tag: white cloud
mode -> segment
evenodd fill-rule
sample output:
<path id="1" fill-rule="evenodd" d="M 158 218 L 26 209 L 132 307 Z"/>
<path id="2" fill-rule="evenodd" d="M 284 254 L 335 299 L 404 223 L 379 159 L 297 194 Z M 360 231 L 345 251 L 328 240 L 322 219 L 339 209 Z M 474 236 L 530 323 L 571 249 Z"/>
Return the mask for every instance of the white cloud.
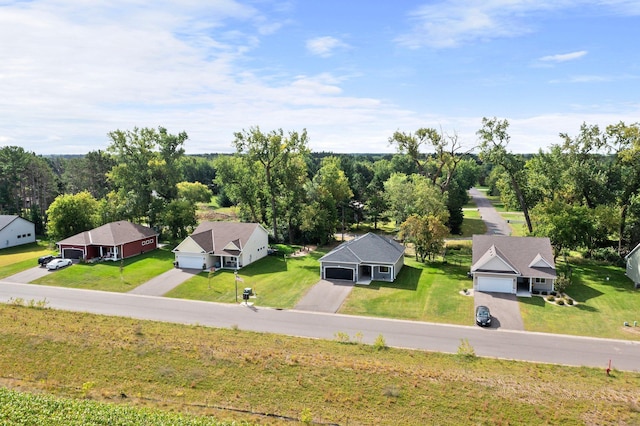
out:
<path id="1" fill-rule="evenodd" d="M 324 36 L 307 40 L 306 45 L 307 49 L 311 54 L 326 58 L 332 56 L 336 49 L 345 48 L 349 46 L 343 42 L 335 37 L 328 36 Z"/>
<path id="2" fill-rule="evenodd" d="M 589 52 L 583 50 L 564 54 L 558 54 L 541 57 L 539 60 L 545 62 L 554 62 L 559 63 L 578 59 L 584 56 Z"/>

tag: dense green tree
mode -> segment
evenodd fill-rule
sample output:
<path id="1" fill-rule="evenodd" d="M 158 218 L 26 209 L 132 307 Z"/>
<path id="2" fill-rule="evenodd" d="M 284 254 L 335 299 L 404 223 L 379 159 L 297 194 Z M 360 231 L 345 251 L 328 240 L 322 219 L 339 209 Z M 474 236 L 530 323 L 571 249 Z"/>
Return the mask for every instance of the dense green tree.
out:
<path id="1" fill-rule="evenodd" d="M 625 125 L 623 122 L 617 124 L 608 126 L 606 130 L 605 139 L 610 147 L 615 153 L 615 161 L 614 166 L 619 176 L 617 184 L 617 188 L 611 190 L 616 194 L 616 203 L 619 207 L 618 252 L 622 254 L 624 245 L 623 241 L 626 234 L 627 218 L 628 212 L 633 200 L 640 192 L 640 124 Z"/>
<path id="2" fill-rule="evenodd" d="M 581 248 L 586 248 L 591 249 L 593 237 L 595 233 L 595 218 L 590 209 L 586 206 L 574 206 L 560 200 L 554 200 L 537 205 L 531 212 L 536 224 L 534 236 L 545 236 L 549 238 L 554 249 L 554 254 L 555 258 L 566 250 L 575 250 Z"/>
<path id="3" fill-rule="evenodd" d="M 117 130 L 108 134 L 111 141 L 108 151 L 114 154 L 117 163 L 108 174 L 109 181 L 113 184 L 121 198 L 125 197 L 130 200 L 127 205 L 130 210 L 127 215 L 136 221 L 147 219 L 151 227 L 155 226 L 165 204 L 177 198 L 177 183 L 183 180 L 180 167 L 180 159 L 184 154 L 183 144 L 188 138 L 187 134 L 183 132 L 177 135 L 170 134 L 164 127 L 156 129 L 146 128 L 135 128 L 130 131 Z"/>
<path id="4" fill-rule="evenodd" d="M 195 204 L 199 202 L 206 203 L 210 202 L 213 194 L 209 188 L 205 185 L 199 182 L 180 182 L 177 184 L 178 196 L 179 199 L 186 200 L 195 205 Z"/>
<path id="5" fill-rule="evenodd" d="M 4 214 L 19 214 L 23 206 L 23 201 L 20 196 L 21 190 L 21 179 L 25 172 L 29 163 L 30 155 L 22 147 L 12 146 L 0 147 L 0 212 Z"/>
<path id="6" fill-rule="evenodd" d="M 196 212 L 196 206 L 192 201 L 185 199 L 175 199 L 166 204 L 161 214 L 161 222 L 169 229 L 172 240 L 181 240 L 185 238 L 189 235 L 189 229 L 193 228 L 197 223 Z"/>
<path id="7" fill-rule="evenodd" d="M 111 191 L 111 185 L 107 178 L 107 174 L 116 164 L 114 158 L 109 154 L 103 151 L 99 150 L 97 151 L 91 151 L 84 156 L 71 158 L 64 161 L 64 170 L 62 174 L 62 179 L 65 193 L 75 193 L 87 190 L 97 199 L 101 198 Z"/>
<path id="8" fill-rule="evenodd" d="M 413 244 L 415 252 L 416 260 L 425 261 L 427 256 L 431 257 L 442 251 L 444 244 L 444 239 L 448 233 L 448 229 L 438 216 L 428 215 L 423 216 L 412 214 L 400 226 L 400 236 L 405 242 Z"/>
<path id="9" fill-rule="evenodd" d="M 60 195 L 52 202 L 47 211 L 48 220 L 47 231 L 49 237 L 55 240 L 60 240 L 84 231 L 89 230 L 99 225 L 98 202 L 87 190 L 76 194 L 66 194 Z"/>
<path id="10" fill-rule="evenodd" d="M 220 156 L 215 159 L 216 177 L 213 182 L 221 189 L 223 193 L 235 205 L 239 207 L 242 218 L 255 223 L 264 223 L 266 218 L 261 207 L 261 191 L 264 186 L 264 176 L 261 172 L 259 163 L 245 156 L 236 155 L 234 156 Z"/>
<path id="11" fill-rule="evenodd" d="M 262 167 L 262 172 L 264 176 L 264 189 L 268 198 L 273 237 L 278 241 L 278 221 L 279 215 L 277 198 L 287 191 L 278 176 L 279 172 L 289 167 L 292 156 L 297 155 L 308 155 L 308 139 L 306 129 L 300 133 L 293 131 L 285 135 L 282 129 L 275 130 L 265 134 L 257 126 L 251 128 L 247 131 L 238 132 L 234 133 L 234 145 L 238 154 L 246 155 L 249 160 L 259 163 Z"/>
<path id="12" fill-rule="evenodd" d="M 525 176 L 523 172 L 524 164 L 524 159 L 520 156 L 514 154 L 507 151 L 507 147 L 510 140 L 510 137 L 507 131 L 509 124 L 507 120 L 499 120 L 495 117 L 491 119 L 484 117 L 482 121 L 482 127 L 477 133 L 480 138 L 480 156 L 483 161 L 488 161 L 496 165 L 502 166 L 509 179 L 524 216 L 528 231 L 532 233 L 533 229 L 529 213 L 529 206 L 522 189 L 526 185 Z"/>
<path id="13" fill-rule="evenodd" d="M 417 174 L 409 176 L 402 174 L 394 173 L 385 184 L 385 195 L 387 204 L 389 208 L 389 216 L 395 220 L 398 225 L 405 221 L 410 215 L 415 214 L 421 216 L 432 215 L 438 217 L 445 223 L 449 216 L 447 208 L 447 195 L 441 193 L 440 188 L 434 185 L 424 176 Z"/>

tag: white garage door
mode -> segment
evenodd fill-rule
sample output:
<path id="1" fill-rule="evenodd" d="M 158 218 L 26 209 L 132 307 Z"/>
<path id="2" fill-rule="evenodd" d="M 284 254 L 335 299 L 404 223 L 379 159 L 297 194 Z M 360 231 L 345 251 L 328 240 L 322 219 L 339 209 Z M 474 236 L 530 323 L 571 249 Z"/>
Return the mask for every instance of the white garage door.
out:
<path id="1" fill-rule="evenodd" d="M 489 292 L 514 293 L 513 286 L 513 279 L 509 278 L 483 277 L 478 277 L 477 289 L 478 291 Z"/>
<path id="2" fill-rule="evenodd" d="M 177 256 L 178 267 L 182 269 L 202 269 L 204 261 L 201 256 L 183 256 Z"/>

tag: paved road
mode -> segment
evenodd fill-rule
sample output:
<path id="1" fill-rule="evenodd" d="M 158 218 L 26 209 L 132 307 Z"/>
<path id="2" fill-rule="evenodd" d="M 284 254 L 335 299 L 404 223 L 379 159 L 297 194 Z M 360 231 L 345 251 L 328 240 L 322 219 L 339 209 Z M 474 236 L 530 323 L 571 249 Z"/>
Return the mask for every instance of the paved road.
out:
<path id="1" fill-rule="evenodd" d="M 50 308 L 169 322 L 220 327 L 236 326 L 240 329 L 313 338 L 333 339 L 336 332 L 343 332 L 352 336 L 362 332 L 364 343 L 373 343 L 378 335 L 382 335 L 389 346 L 453 353 L 457 352 L 461 339 L 468 339 L 477 355 L 510 359 L 581 366 L 600 367 L 604 370 L 611 358 L 612 367 L 619 370 L 640 371 L 640 342 L 564 336 L 538 333 L 529 333 L 427 323 L 297 311 L 250 307 L 232 304 L 221 304 L 148 296 L 22 284 L 0 281 L 0 302 L 18 298 L 37 301 L 46 299 Z"/>
<path id="2" fill-rule="evenodd" d="M 485 223 L 487 227 L 487 231 L 486 234 L 505 235 L 507 236 L 511 234 L 511 229 L 509 225 L 496 210 L 491 203 L 482 192 L 475 188 L 471 188 L 469 191 L 472 200 L 477 206 L 482 219 Z"/>

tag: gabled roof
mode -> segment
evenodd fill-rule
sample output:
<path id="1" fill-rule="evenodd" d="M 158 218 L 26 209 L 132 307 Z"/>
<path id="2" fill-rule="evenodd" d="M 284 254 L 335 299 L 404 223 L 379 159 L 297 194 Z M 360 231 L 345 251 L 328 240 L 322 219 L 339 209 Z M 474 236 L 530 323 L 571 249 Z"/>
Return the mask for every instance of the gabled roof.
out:
<path id="1" fill-rule="evenodd" d="M 397 242 L 373 233 L 368 233 L 352 240 L 344 242 L 321 258 L 320 262 L 334 262 L 360 264 L 363 263 L 388 264 L 395 264 L 404 254 L 404 246 Z"/>
<path id="2" fill-rule="evenodd" d="M 148 227 L 126 221 L 119 221 L 106 224 L 88 231 L 83 232 L 58 242 L 61 245 L 77 245 L 88 246 L 92 245 L 115 246 L 156 236 L 157 234 L 154 230 Z"/>
<path id="3" fill-rule="evenodd" d="M 516 273 L 521 276 L 529 277 L 552 278 L 556 277 L 555 265 L 551 243 L 548 238 L 536 237 L 518 237 L 491 235 L 474 235 L 472 243 L 472 272 L 479 272 Z M 500 259 L 504 264 L 509 266 L 512 271 L 496 270 L 495 263 L 491 263 L 495 259 Z"/>
<path id="4" fill-rule="evenodd" d="M 0 230 L 4 229 L 6 227 L 15 220 L 19 218 L 31 223 L 31 222 L 17 215 L 0 215 Z"/>
<path id="5" fill-rule="evenodd" d="M 627 260 L 632 256 L 639 250 L 640 250 L 640 243 L 639 243 L 625 256 L 625 260 Z M 1 230 L 1 226 L 0 228 Z"/>
<path id="6" fill-rule="evenodd" d="M 238 256 L 242 251 L 244 246 L 258 228 L 262 228 L 266 234 L 266 230 L 260 224 L 254 223 L 227 222 L 221 221 L 213 222 L 209 221 L 200 223 L 194 231 L 189 237 L 205 252 L 216 255 L 231 255 Z"/>

